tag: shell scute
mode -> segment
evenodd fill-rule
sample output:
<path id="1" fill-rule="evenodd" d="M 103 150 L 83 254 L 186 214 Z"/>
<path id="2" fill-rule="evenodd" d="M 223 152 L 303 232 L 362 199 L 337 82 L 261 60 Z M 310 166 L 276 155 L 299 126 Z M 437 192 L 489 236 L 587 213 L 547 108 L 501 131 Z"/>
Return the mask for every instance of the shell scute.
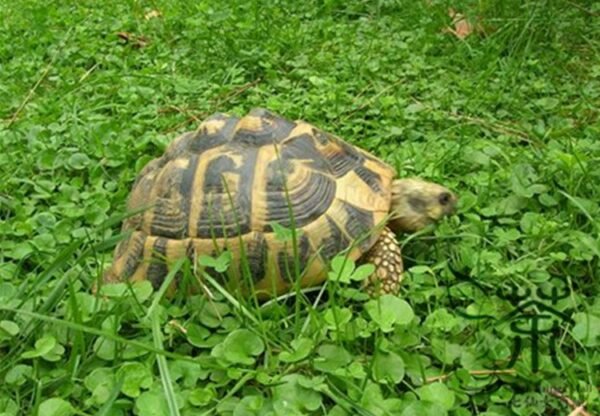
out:
<path id="1" fill-rule="evenodd" d="M 230 277 L 233 287 L 253 287 L 261 293 L 280 293 L 290 288 L 296 275 L 292 244 L 276 240 L 272 227 L 273 221 L 287 228 L 294 226 L 298 229 L 297 253 L 302 276 L 301 285 L 312 285 L 326 279 L 326 264 L 334 256 L 345 249 L 354 260 L 370 249 L 378 235 L 377 225 L 384 220 L 389 211 L 393 169 L 373 156 L 303 121 L 289 121 L 263 109 L 255 109 L 241 119 L 217 113 L 204 121 L 195 132 L 183 134 L 168 147 L 163 156 L 149 163 L 136 180 L 128 204 L 129 209 L 149 207 L 145 212 L 125 222 L 123 229 L 133 231 L 133 236 L 119 245 L 113 265 L 107 275 L 113 277 L 150 280 L 154 286 L 160 285 L 168 267 L 154 261 L 160 259 L 171 262 L 183 256 L 195 259 L 199 254 L 210 255 L 227 248 L 233 255 Z M 250 275 L 251 283 L 242 282 L 247 271 Z"/>

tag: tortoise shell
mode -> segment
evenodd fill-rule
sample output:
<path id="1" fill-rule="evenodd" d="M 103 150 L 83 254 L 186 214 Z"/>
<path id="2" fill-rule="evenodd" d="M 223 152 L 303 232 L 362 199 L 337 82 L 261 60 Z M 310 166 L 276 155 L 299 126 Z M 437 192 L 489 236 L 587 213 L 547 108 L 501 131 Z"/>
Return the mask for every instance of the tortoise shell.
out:
<path id="1" fill-rule="evenodd" d="M 156 288 L 161 285 L 172 262 L 185 256 L 214 255 L 226 248 L 233 254 L 226 282 L 230 289 L 243 286 L 244 290 L 251 288 L 259 294 L 281 294 L 294 285 L 294 252 L 298 257 L 302 288 L 318 284 L 326 278 L 328 262 L 344 249 L 353 260 L 357 259 L 373 245 L 382 229 L 376 227 L 386 221 L 391 202 L 391 183 L 395 174 L 392 168 L 372 155 L 302 121 L 292 122 L 263 109 L 254 109 L 242 119 L 218 113 L 205 120 L 196 131 L 184 134 L 170 144 L 163 156 L 148 163 L 135 181 L 128 203 L 128 209 L 142 212 L 125 220 L 122 230 L 131 232 L 116 248 L 113 265 L 104 276 L 107 281 L 148 279 Z M 276 237 L 273 223 L 296 230 L 296 244 Z M 243 268 L 252 280 L 243 279 Z"/>

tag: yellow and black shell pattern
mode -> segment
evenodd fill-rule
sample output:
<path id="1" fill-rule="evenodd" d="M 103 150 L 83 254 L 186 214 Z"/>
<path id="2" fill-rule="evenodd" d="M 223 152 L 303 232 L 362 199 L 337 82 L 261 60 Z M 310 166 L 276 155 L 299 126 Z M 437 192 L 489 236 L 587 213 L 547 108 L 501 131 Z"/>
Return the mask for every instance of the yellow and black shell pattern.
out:
<path id="1" fill-rule="evenodd" d="M 196 131 L 184 134 L 173 141 L 162 156 L 148 163 L 136 179 L 128 201 L 128 209 L 141 212 L 124 221 L 123 229 L 129 235 L 116 246 L 112 265 L 105 274 L 105 281 L 148 280 L 156 287 L 160 286 L 173 263 L 185 256 L 193 260 L 198 255 L 215 255 L 226 248 L 232 255 L 226 286 L 230 289 L 255 290 L 260 297 L 280 294 L 293 288 L 298 275 L 290 271 L 300 270 L 300 287 L 309 287 L 320 283 L 326 278 L 329 261 L 343 250 L 355 261 L 374 244 L 387 217 L 391 202 L 391 185 L 395 172 L 391 167 L 372 155 L 305 122 L 286 120 L 264 109 L 255 109 L 241 118 L 218 113 L 205 120 Z M 273 223 L 296 230 L 296 244 L 276 237 Z M 298 260 L 294 263 L 294 252 Z"/>

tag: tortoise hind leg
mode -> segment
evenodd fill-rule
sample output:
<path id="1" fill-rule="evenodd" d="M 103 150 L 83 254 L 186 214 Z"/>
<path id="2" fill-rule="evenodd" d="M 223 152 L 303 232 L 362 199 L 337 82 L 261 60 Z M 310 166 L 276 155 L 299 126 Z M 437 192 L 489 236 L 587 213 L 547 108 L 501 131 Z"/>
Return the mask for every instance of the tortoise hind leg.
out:
<path id="1" fill-rule="evenodd" d="M 403 263 L 401 255 L 401 251 L 394 234 L 387 226 L 383 230 L 379 238 L 369 251 L 363 257 L 364 261 L 375 265 L 375 271 L 368 279 L 365 284 L 367 292 L 372 295 L 385 294 L 397 294 L 403 277 Z"/>

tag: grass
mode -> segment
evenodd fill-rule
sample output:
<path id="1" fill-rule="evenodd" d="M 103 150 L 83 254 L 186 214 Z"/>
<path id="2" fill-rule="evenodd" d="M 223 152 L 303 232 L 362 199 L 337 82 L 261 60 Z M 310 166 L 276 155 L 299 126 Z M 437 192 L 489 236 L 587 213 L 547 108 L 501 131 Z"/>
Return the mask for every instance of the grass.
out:
<path id="1" fill-rule="evenodd" d="M 290 414 L 367 415 L 559 415 L 573 411 L 568 398 L 591 414 L 600 414 L 600 237 L 600 153 L 598 109 L 600 84 L 598 5 L 587 1 L 377 1 L 278 2 L 234 1 L 219 6 L 205 2 L 41 2 L 0 1 L 0 415 L 286 415 Z M 221 294 L 215 278 L 208 287 L 215 297 L 179 295 L 169 302 L 147 284 L 105 286 L 102 299 L 93 295 L 90 289 L 109 263 L 126 197 L 137 172 L 178 134 L 194 128 L 204 117 L 218 110 L 240 114 L 256 106 L 267 107 L 287 117 L 305 119 L 376 154 L 396 167 L 400 176 L 419 175 L 452 187 L 461 197 L 460 212 L 430 233 L 400 237 L 408 271 L 400 298 L 366 299 L 351 284 L 329 281 L 317 303 L 310 295 L 264 305 Z M 448 6 L 481 23 L 485 32 L 462 40 L 442 31 L 449 25 Z M 565 317 L 539 319 L 538 372 L 533 372 L 532 312 L 550 313 L 547 306 Z M 528 300 L 535 301 L 518 320 L 502 319 Z M 554 347 L 561 369 L 551 359 Z M 144 18 L 153 9 L 162 16 Z M 520 336 L 521 354 L 513 354 Z"/>

